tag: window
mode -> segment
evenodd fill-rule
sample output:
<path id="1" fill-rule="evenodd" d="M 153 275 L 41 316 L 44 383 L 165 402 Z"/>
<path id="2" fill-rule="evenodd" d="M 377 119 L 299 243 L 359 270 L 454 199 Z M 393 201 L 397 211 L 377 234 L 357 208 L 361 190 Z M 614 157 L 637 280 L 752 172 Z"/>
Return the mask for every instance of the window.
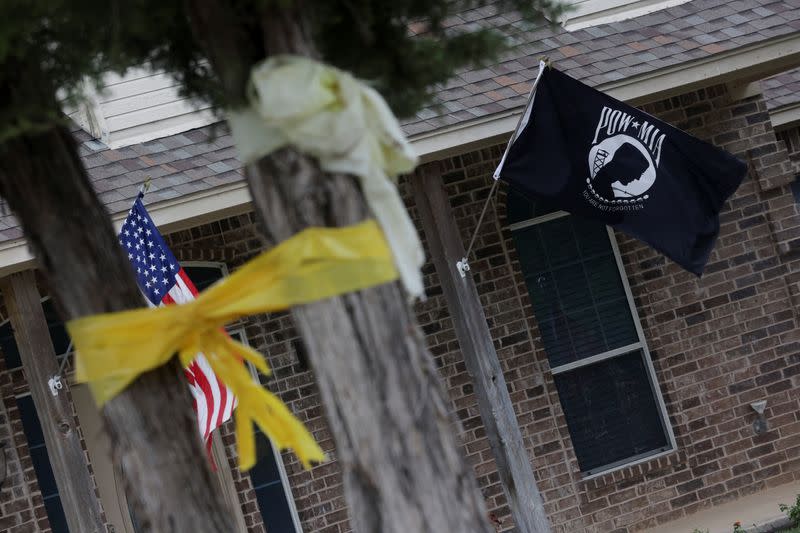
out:
<path id="1" fill-rule="evenodd" d="M 42 428 L 30 393 L 16 398 L 17 406 L 19 410 L 34 469 L 42 496 L 47 514 L 53 533 L 68 533 L 69 531 L 46 447 Z"/>
<path id="2" fill-rule="evenodd" d="M 588 27 L 620 21 L 645 15 L 660 10 L 681 5 L 689 0 L 566 0 L 565 4 L 573 5 L 573 10 L 565 15 L 561 22 L 568 31 L 574 31 Z"/>
<path id="3" fill-rule="evenodd" d="M 674 449 L 674 440 L 649 356 L 613 235 L 612 230 L 593 222 L 545 209 L 511 190 L 508 201 L 508 216 L 535 315 L 581 471 L 588 476 L 618 468 Z"/>
<path id="4" fill-rule="evenodd" d="M 249 472 L 258 505 L 266 528 L 269 533 L 301 533 L 298 517 L 291 498 L 291 493 L 284 488 L 289 485 L 279 455 L 267 437 L 259 430 L 256 436 L 256 450 L 258 462 Z"/>

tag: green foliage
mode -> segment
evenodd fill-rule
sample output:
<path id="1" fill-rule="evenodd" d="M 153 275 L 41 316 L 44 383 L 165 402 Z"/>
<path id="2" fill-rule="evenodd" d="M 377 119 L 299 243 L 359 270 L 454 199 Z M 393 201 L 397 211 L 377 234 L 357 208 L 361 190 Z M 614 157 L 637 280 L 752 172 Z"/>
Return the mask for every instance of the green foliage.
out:
<path id="1" fill-rule="evenodd" d="M 97 81 L 105 71 L 118 71 L 147 63 L 176 77 L 186 96 L 208 101 L 219 108 L 242 105 L 242 97 L 223 91 L 194 36 L 183 2 L 164 0 L 3 0 L 0 5 L 0 138 L 48 125 L 59 118 L 54 94 L 75 104 L 87 82 Z M 523 19 L 508 27 L 510 34 L 547 19 L 556 21 L 565 10 L 556 0 L 460 0 L 305 0 L 229 0 L 226 5 L 237 27 L 246 33 L 254 44 L 265 41 L 261 23 L 273 5 L 292 6 L 310 18 L 312 36 L 324 59 L 372 83 L 385 97 L 398 115 L 410 115 L 430 100 L 432 85 L 446 81 L 456 69 L 488 63 L 510 46 L 501 33 L 492 28 L 473 27 L 461 32 L 449 28 L 449 17 L 468 9 L 485 7 L 501 13 L 519 12 Z M 418 36 L 408 29 L 413 25 Z"/>
<path id="2" fill-rule="evenodd" d="M 178 64 L 182 67 L 176 76 L 196 93 L 209 92 L 215 84 L 208 68 L 197 66 L 203 58 L 195 46 L 176 46 L 170 41 L 192 43 L 184 15 L 178 11 L 181 3 L 165 1 L 161 3 L 138 0 L 128 2 L 91 0 L 3 0 L 0 4 L 0 129 L 0 141 L 14 135 L 48 127 L 55 121 L 63 120 L 56 99 L 73 107 L 80 101 L 88 83 L 97 83 L 102 74 L 111 71 L 122 72 L 131 66 L 140 65 L 151 56 L 170 56 L 169 64 Z M 170 34 L 170 40 L 152 37 L 162 32 Z"/>
<path id="3" fill-rule="evenodd" d="M 315 11 L 319 12 L 315 19 L 316 39 L 328 61 L 354 73 L 365 80 L 372 80 L 379 91 L 383 93 L 398 114 L 406 115 L 414 112 L 430 98 L 430 86 L 445 82 L 455 70 L 468 66 L 482 65 L 497 57 L 511 45 L 495 28 L 475 26 L 459 33 L 448 28 L 448 17 L 473 8 L 493 9 L 498 13 L 519 12 L 523 17 L 523 30 L 543 21 L 543 15 L 555 22 L 563 12 L 563 7 L 552 0 L 535 0 L 531 1 L 507 0 L 497 2 L 477 1 L 454 2 L 450 0 L 400 0 L 394 1 L 359 0 L 315 1 Z M 413 24 L 419 35 L 413 36 L 407 28 Z M 512 34 L 519 30 L 510 25 L 505 29 Z"/>
<path id="4" fill-rule="evenodd" d="M 798 494 L 795 503 L 792 505 L 780 504 L 779 509 L 786 514 L 791 521 L 794 526 L 800 526 L 800 494 Z"/>

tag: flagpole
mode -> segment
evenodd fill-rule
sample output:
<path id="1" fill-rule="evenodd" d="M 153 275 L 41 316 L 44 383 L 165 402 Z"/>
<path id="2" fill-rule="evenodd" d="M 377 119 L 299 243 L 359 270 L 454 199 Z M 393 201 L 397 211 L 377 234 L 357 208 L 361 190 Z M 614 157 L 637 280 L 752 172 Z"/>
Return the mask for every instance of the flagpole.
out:
<path id="1" fill-rule="evenodd" d="M 527 125 L 530 117 L 533 102 L 537 86 L 543 73 L 551 64 L 549 58 L 545 57 L 539 61 L 539 71 L 529 94 L 524 110 L 508 143 L 499 164 L 493 174 L 494 180 L 499 180 L 501 171 L 511 147 L 523 128 Z"/>
<path id="2" fill-rule="evenodd" d="M 461 260 L 456 262 L 456 267 L 462 278 L 466 277 L 466 272 L 470 270 L 469 259 L 478 232 L 484 219 L 489 204 L 496 190 L 503 165 L 513 143 L 516 139 L 529 120 L 535 91 L 539 81 L 545 69 L 550 66 L 550 59 L 545 57 L 540 60 L 539 65 L 539 71 L 529 94 L 526 105 L 513 133 L 507 145 L 500 162 L 493 175 L 494 181 L 489 193 L 487 197 L 473 233 L 464 255 Z"/>

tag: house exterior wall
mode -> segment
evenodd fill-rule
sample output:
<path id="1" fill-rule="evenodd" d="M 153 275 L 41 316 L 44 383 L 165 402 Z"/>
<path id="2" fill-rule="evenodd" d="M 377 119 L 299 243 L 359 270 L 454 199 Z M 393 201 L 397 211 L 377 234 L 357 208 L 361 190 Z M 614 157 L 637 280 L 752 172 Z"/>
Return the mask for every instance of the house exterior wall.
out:
<path id="1" fill-rule="evenodd" d="M 790 187 L 794 177 L 785 141 L 776 138 L 760 94 L 735 103 L 721 85 L 647 105 L 644 109 L 749 161 L 750 173 L 721 216 L 721 235 L 704 276 L 698 280 L 638 241 L 617 234 L 622 258 L 678 444 L 676 452 L 585 481 L 580 473 L 505 215 L 503 188 L 490 204 L 488 216 L 479 230 L 471 267 L 523 435 L 555 532 L 635 532 L 774 486 L 800 480 L 800 326 L 797 315 L 800 278 L 800 215 Z M 275 373 L 268 384 L 307 425 L 332 461 L 305 472 L 291 453 L 282 454 L 303 531 L 350 532 L 339 464 L 316 386 L 288 314 L 251 317 L 242 323 L 251 346 L 265 354 Z M 444 298 L 431 263 L 423 269 L 429 299 L 416 305 L 416 312 L 459 421 L 464 453 L 474 470 L 498 530 L 512 530 L 513 525 Z M 13 449 L 7 449 L 11 475 L 0 493 L 0 525 L 12 531 L 47 531 L 47 524 L 12 398 L 27 388 L 21 371 L 0 372 L 0 440 L 13 439 Z M 168 240 L 180 261 L 221 261 L 234 269 L 263 248 L 253 215 L 242 215 L 169 235 Z M 443 160 L 445 184 L 462 238 L 469 240 L 491 185 L 490 176 L 504 148 L 495 146 Z M 248 476 L 235 470 L 235 446 L 230 423 L 223 428 L 223 436 L 249 532 L 265 532 Z M 767 399 L 768 432 L 758 437 L 752 432 L 753 413 L 750 402 Z M 418 221 L 406 181 L 400 184 L 413 218 Z"/>

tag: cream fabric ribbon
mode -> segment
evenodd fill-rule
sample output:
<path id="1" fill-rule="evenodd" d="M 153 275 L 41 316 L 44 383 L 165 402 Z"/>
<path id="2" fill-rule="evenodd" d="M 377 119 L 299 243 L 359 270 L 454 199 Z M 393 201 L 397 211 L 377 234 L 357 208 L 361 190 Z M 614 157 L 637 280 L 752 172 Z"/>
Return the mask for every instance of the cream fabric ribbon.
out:
<path id="1" fill-rule="evenodd" d="M 248 93 L 250 108 L 228 111 L 228 119 L 235 143 L 244 161 L 249 164 L 280 148 L 290 145 L 318 160 L 322 169 L 329 172 L 353 174 L 358 177 L 366 200 L 383 231 L 391 249 L 403 286 L 412 297 L 421 297 L 425 294 L 420 269 L 424 263 L 424 253 L 415 228 L 407 213 L 396 186 L 396 175 L 412 171 L 417 162 L 417 158 L 389 107 L 377 92 L 344 71 L 300 56 L 275 56 L 253 66 Z"/>

